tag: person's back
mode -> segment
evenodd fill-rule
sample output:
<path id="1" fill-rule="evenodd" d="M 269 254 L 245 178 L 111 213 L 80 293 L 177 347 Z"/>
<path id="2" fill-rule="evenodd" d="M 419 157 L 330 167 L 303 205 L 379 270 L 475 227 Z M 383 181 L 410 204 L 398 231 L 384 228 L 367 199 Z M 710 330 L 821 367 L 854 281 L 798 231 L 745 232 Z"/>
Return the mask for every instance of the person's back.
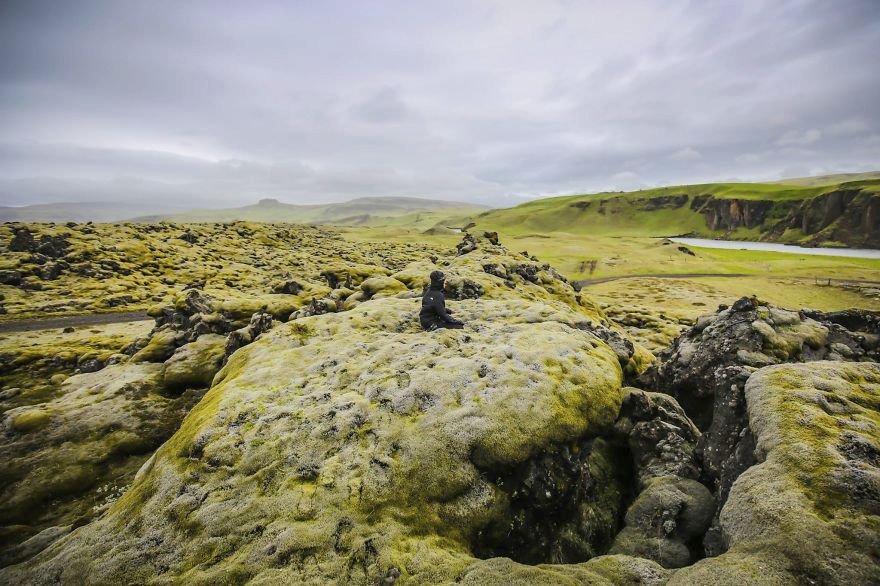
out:
<path id="1" fill-rule="evenodd" d="M 440 271 L 433 271 L 430 276 L 431 284 L 425 292 L 422 299 L 422 304 L 419 316 L 420 325 L 426 330 L 432 330 L 442 328 L 448 328 L 459 329 L 463 327 L 463 323 L 451 316 L 445 305 L 445 296 L 443 291 L 445 286 L 445 275 Z"/>

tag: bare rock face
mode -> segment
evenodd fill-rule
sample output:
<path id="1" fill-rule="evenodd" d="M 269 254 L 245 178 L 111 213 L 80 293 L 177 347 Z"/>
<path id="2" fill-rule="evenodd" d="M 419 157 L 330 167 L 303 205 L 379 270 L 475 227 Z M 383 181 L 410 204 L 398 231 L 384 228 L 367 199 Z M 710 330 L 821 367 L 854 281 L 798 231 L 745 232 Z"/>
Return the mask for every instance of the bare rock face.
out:
<path id="1" fill-rule="evenodd" d="M 676 401 L 668 395 L 643 391 L 632 387 L 625 387 L 619 418 L 615 424 L 616 432 L 626 438 L 633 460 L 640 489 L 644 488 L 651 479 L 666 476 L 675 476 L 688 479 L 698 479 L 700 475 L 700 464 L 695 450 L 701 434 Z"/>
<path id="2" fill-rule="evenodd" d="M 852 184 L 803 200 L 765 200 L 717 198 L 711 195 L 698 195 L 691 200 L 690 209 L 704 215 L 709 230 L 733 232 L 740 228 L 761 228 L 761 239 L 778 240 L 787 232 L 800 233 L 807 237 L 809 244 L 820 245 L 828 241 L 843 243 L 851 247 L 880 248 L 880 195 Z"/>
<path id="3" fill-rule="evenodd" d="M 741 298 L 730 308 L 702 318 L 667 349 L 659 354 L 658 364 L 645 373 L 640 380 L 648 388 L 669 394 L 677 399 L 703 433 L 696 447 L 702 466 L 702 481 L 714 491 L 716 503 L 716 521 L 713 533 L 706 541 L 707 554 L 713 555 L 725 550 L 717 526 L 717 518 L 735 479 L 754 462 L 754 437 L 748 423 L 744 390 L 748 378 L 760 368 L 774 364 L 826 360 L 878 361 L 880 357 L 880 337 L 876 332 L 877 315 L 870 312 L 855 311 L 842 315 L 826 315 L 819 312 L 796 312 L 775 307 L 752 298 Z M 863 329 L 849 330 L 843 324 Z"/>
<path id="4" fill-rule="evenodd" d="M 615 432 L 627 441 L 634 468 L 637 496 L 626 512 L 625 526 L 616 536 L 609 552 L 650 559 L 667 568 L 683 567 L 702 557 L 702 539 L 712 519 L 714 507 L 713 495 L 699 482 L 700 466 L 696 453 L 700 433 L 675 400 L 669 396 L 628 387 L 624 389 L 624 395 L 618 420 L 615 425 Z"/>

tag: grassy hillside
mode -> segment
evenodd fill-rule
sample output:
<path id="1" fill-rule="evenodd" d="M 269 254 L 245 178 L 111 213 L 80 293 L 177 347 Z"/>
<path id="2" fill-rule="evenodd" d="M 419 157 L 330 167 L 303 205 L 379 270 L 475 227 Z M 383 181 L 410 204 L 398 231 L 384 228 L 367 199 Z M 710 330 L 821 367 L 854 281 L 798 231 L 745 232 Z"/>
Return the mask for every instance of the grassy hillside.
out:
<path id="1" fill-rule="evenodd" d="M 478 229 L 497 230 L 516 235 L 560 233 L 592 235 L 658 237 L 691 234 L 717 238 L 760 239 L 777 223 L 793 213 L 803 204 L 839 190 L 856 191 L 868 197 L 880 193 L 880 180 L 811 187 L 770 184 L 710 184 L 668 187 L 624 193 L 611 192 L 540 199 L 511 208 L 487 211 L 472 218 Z M 747 213 L 742 224 L 732 229 L 711 229 L 706 218 L 715 209 L 729 208 L 735 202 L 732 213 L 743 214 L 741 208 L 758 207 L 767 216 L 762 225 L 753 225 Z M 769 239 L 788 242 L 805 241 L 809 235 L 794 229 Z"/>

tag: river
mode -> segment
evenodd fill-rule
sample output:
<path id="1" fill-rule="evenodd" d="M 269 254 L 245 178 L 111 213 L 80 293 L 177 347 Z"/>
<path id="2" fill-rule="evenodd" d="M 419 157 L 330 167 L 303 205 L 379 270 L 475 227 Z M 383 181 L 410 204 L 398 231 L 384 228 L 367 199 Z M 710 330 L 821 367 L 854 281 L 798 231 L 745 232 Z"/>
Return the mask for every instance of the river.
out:
<path id="1" fill-rule="evenodd" d="M 873 249 L 805 247 L 793 245 L 763 242 L 718 240 L 697 238 L 668 238 L 674 242 L 688 246 L 708 248 L 752 250 L 812 255 L 880 259 L 880 250 Z"/>

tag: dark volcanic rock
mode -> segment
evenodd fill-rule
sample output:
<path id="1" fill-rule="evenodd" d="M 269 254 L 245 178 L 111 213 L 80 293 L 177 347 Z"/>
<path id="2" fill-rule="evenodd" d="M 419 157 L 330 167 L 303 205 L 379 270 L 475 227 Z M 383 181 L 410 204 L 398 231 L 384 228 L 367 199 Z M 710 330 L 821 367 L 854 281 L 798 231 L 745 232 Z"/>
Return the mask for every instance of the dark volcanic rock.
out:
<path id="1" fill-rule="evenodd" d="M 22 282 L 22 275 L 20 271 L 14 270 L 0 270 L 0 284 L 5 285 L 19 286 Z"/>
<path id="2" fill-rule="evenodd" d="M 227 358 L 238 349 L 254 341 L 258 336 L 272 328 L 273 324 L 273 318 L 271 314 L 261 311 L 254 314 L 253 315 L 248 326 L 231 332 L 227 338 L 225 349 L 225 356 Z"/>
<path id="3" fill-rule="evenodd" d="M 15 228 L 13 236 L 8 246 L 8 250 L 12 252 L 33 252 L 37 246 L 30 230 L 26 228 Z"/>
<path id="4" fill-rule="evenodd" d="M 682 207 L 688 202 L 689 196 L 686 194 L 680 194 L 678 195 L 660 196 L 642 200 L 639 203 L 639 209 L 646 211 L 652 211 L 660 209 L 676 209 Z"/>
<path id="5" fill-rule="evenodd" d="M 615 432 L 628 443 L 640 492 L 626 513 L 626 527 L 617 535 L 609 553 L 631 555 L 651 559 L 668 568 L 682 567 L 702 557 L 702 538 L 713 517 L 714 501 L 708 489 L 696 480 L 701 474 L 696 448 L 700 433 L 674 398 L 660 393 L 652 393 L 629 387 L 623 390 L 623 400 Z"/>
<path id="6" fill-rule="evenodd" d="M 460 243 L 456 245 L 457 253 L 460 255 L 466 254 L 473 251 L 477 249 L 477 243 L 475 238 L 470 234 L 466 234 Z"/>
<path id="7" fill-rule="evenodd" d="M 636 472 L 642 489 L 651 478 L 671 475 L 683 478 L 698 479 L 700 475 L 700 464 L 695 451 L 701 433 L 675 400 L 667 394 L 647 392 L 628 386 L 625 390 L 619 418 L 615 426 L 615 431 L 625 437 L 631 451 Z"/>
<path id="8" fill-rule="evenodd" d="M 880 194 L 864 190 L 857 186 L 847 186 L 804 200 L 799 199 L 770 201 L 766 200 L 724 199 L 705 194 L 694 197 L 689 208 L 704 215 L 708 229 L 719 231 L 732 231 L 742 228 L 760 228 L 762 240 L 778 240 L 789 231 L 799 232 L 810 238 L 805 244 L 820 245 L 827 241 L 839 242 L 854 247 L 880 248 Z"/>
<path id="9" fill-rule="evenodd" d="M 708 227 L 713 230 L 734 230 L 738 228 L 752 228 L 762 224 L 770 210 L 774 205 L 773 201 L 726 199 L 717 199 L 713 198 L 705 203 L 701 210 L 706 217 Z"/>
<path id="10" fill-rule="evenodd" d="M 697 445 L 697 452 L 703 467 L 702 481 L 715 490 L 716 516 L 726 500 L 733 481 L 754 462 L 754 439 L 749 427 L 744 390 L 746 382 L 753 372 L 764 366 L 788 362 L 804 362 L 816 360 L 862 360 L 877 361 L 880 356 L 880 336 L 876 334 L 878 315 L 874 312 L 854 310 L 827 315 L 820 312 L 795 312 L 775 307 L 752 298 L 741 298 L 730 308 L 700 318 L 696 324 L 659 355 L 658 365 L 653 366 L 639 379 L 642 385 L 655 391 L 667 393 L 676 398 L 703 433 Z M 724 548 L 710 539 L 707 548 L 710 554 L 718 553 Z"/>
<path id="11" fill-rule="evenodd" d="M 474 552 L 479 558 L 509 557 L 523 563 L 576 563 L 585 561 L 606 550 L 617 532 L 625 503 L 631 497 L 628 492 L 631 482 L 625 448 L 600 438 L 583 440 L 571 445 L 563 445 L 538 455 L 510 469 L 487 474 L 488 480 L 509 498 L 509 511 L 478 532 Z"/>
<path id="12" fill-rule="evenodd" d="M 448 279 L 445 290 L 447 298 L 452 300 L 475 299 L 480 298 L 484 293 L 484 287 L 479 283 L 470 279 L 461 279 L 452 277 Z"/>
<path id="13" fill-rule="evenodd" d="M 298 295 L 303 289 L 303 285 L 294 280 L 287 280 L 275 284 L 272 289 L 273 293 L 282 294 Z"/>

